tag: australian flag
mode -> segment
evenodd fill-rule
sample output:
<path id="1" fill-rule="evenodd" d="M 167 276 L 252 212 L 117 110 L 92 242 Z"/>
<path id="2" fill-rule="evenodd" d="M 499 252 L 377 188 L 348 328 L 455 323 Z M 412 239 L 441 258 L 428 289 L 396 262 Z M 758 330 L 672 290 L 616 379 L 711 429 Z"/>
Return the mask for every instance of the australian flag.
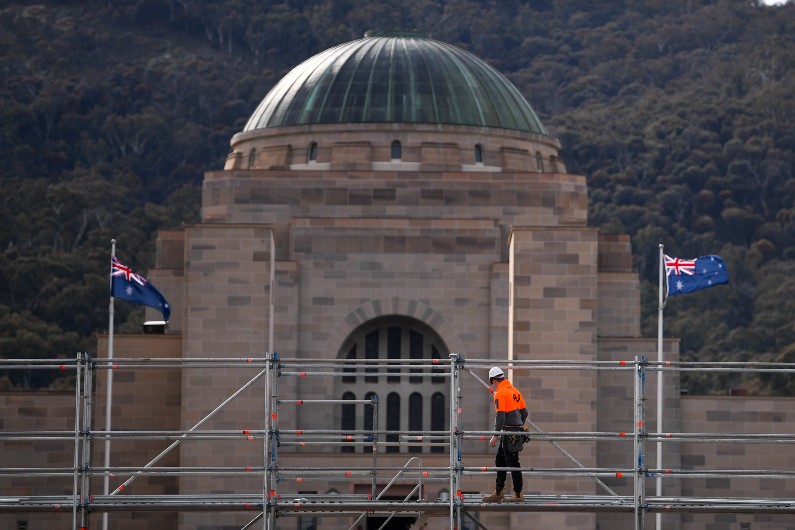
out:
<path id="1" fill-rule="evenodd" d="M 674 258 L 664 255 L 668 293 L 669 296 L 693 292 L 712 287 L 716 285 L 729 283 L 728 274 L 723 259 L 715 255 L 702 256 L 694 260 L 688 259 Z"/>
<path id="2" fill-rule="evenodd" d="M 161 312 L 165 321 L 169 320 L 171 310 L 168 302 L 161 292 L 151 283 L 141 276 L 132 272 L 130 268 L 124 265 L 113 255 L 111 269 L 111 296 L 152 307 Z"/>

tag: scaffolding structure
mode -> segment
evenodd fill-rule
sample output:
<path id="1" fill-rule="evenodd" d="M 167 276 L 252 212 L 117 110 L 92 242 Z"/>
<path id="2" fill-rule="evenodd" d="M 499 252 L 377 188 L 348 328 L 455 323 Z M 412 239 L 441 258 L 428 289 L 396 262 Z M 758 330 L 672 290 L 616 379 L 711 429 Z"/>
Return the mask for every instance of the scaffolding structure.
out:
<path id="1" fill-rule="evenodd" d="M 451 354 L 448 360 L 346 359 L 281 359 L 276 353 L 262 358 L 140 359 L 102 359 L 81 352 L 72 360 L 0 360 L 0 369 L 58 369 L 75 375 L 74 429 L 70 431 L 0 431 L 0 442 L 57 441 L 73 443 L 73 467 L 0 467 L 0 477 L 71 478 L 72 492 L 64 495 L 0 496 L 0 513 L 71 511 L 73 530 L 90 528 L 93 514 L 120 511 L 245 511 L 255 513 L 243 528 L 277 529 L 279 519 L 288 516 L 345 516 L 354 530 L 363 518 L 376 515 L 387 520 L 397 516 L 414 518 L 417 529 L 434 517 L 447 519 L 449 529 L 460 529 L 465 519 L 484 529 L 488 529 L 475 515 L 481 512 L 543 511 L 548 512 L 620 512 L 632 515 L 635 530 L 645 530 L 647 514 L 666 512 L 795 514 L 795 498 L 709 498 L 649 496 L 647 480 L 655 477 L 688 479 L 694 477 L 776 479 L 788 481 L 795 479 L 795 469 L 656 469 L 650 466 L 646 446 L 652 442 L 683 442 L 757 444 L 795 444 L 795 434 L 737 433 L 663 433 L 646 431 L 646 376 L 648 372 L 705 370 L 795 374 L 795 365 L 786 363 L 744 363 L 652 362 L 642 355 L 626 361 L 502 361 L 503 365 L 514 370 L 591 370 L 624 372 L 633 388 L 633 432 L 545 432 L 529 418 L 528 438 L 550 443 L 574 465 L 561 468 L 521 468 L 523 476 L 574 477 L 595 481 L 604 493 L 591 495 L 525 495 L 522 503 L 485 503 L 462 493 L 465 477 L 491 475 L 500 470 L 511 472 L 513 468 L 481 467 L 465 461 L 464 443 L 507 432 L 463 430 L 461 422 L 462 379 L 468 375 L 489 386 L 472 371 L 495 364 L 493 359 L 465 359 L 461 354 Z M 93 390 L 98 372 L 126 368 L 142 369 L 178 368 L 183 369 L 244 368 L 254 376 L 188 430 L 106 431 L 93 429 Z M 379 397 L 357 400 L 326 399 L 310 400 L 280 398 L 279 379 L 287 377 L 344 377 L 362 366 L 367 375 L 445 377 L 449 383 L 449 423 L 445 431 L 394 431 L 378 429 Z M 262 442 L 262 466 L 233 467 L 157 466 L 162 457 L 187 440 L 238 440 L 242 437 Z M 231 494 L 131 495 L 123 490 L 141 476 L 235 476 L 243 474 L 262 477 L 261 490 Z M 301 404 L 366 406 L 372 415 L 372 430 L 308 429 L 286 431 L 279 428 L 280 407 Z M 202 430 L 202 425 L 247 389 L 263 380 L 265 412 L 260 430 Z M 280 457 L 283 446 L 371 447 L 367 465 L 356 468 L 287 466 Z M 171 443 L 153 459 L 139 467 L 94 467 L 97 440 L 147 439 Z M 585 467 L 559 443 L 605 440 L 632 444 L 632 461 L 619 468 Z M 282 499 L 280 482 L 305 478 L 370 482 L 369 494 L 303 494 Z M 408 454 L 404 466 L 380 466 L 379 457 L 387 446 L 442 447 L 449 455 L 449 466 L 424 467 L 420 457 Z M 106 496 L 92 490 L 91 477 L 126 477 L 125 481 Z M 632 477 L 632 494 L 617 495 L 602 478 Z M 427 499 L 424 486 L 431 481 L 446 484 L 447 498 Z M 410 492 L 401 500 L 385 500 L 393 484 L 410 484 Z M 389 483 L 378 492 L 377 478 Z"/>

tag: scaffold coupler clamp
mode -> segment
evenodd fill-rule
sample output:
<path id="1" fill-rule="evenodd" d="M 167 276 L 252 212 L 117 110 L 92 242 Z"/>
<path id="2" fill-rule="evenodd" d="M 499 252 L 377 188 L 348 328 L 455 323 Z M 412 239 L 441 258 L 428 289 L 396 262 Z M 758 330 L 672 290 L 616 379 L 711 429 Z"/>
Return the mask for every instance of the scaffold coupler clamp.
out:
<path id="1" fill-rule="evenodd" d="M 280 439 L 280 433 L 279 429 L 270 429 L 268 432 L 268 438 L 276 441 L 276 447 L 280 447 L 281 446 Z"/>

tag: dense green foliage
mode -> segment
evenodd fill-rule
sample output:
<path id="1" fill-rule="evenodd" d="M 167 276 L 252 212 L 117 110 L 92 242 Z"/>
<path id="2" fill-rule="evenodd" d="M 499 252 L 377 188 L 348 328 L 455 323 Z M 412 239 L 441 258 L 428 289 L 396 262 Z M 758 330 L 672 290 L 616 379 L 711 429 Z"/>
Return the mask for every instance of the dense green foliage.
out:
<path id="1" fill-rule="evenodd" d="M 384 0 L 275 1 L 265 0 L 112 0 L 102 3 L 45 0 L 36 5 L 11 1 L 0 7 L 0 124 L 0 355 L 7 358 L 70 356 L 95 347 L 95 333 L 107 329 L 107 279 L 111 238 L 118 239 L 118 256 L 143 274 L 152 264 L 156 230 L 198 220 L 202 172 L 221 168 L 231 139 L 273 84 L 302 59 L 336 44 L 358 38 L 368 29 L 417 28 L 475 53 L 503 71 L 526 95 L 550 131 L 562 140 L 569 171 L 587 176 L 590 187 L 590 223 L 606 231 L 630 233 L 643 285 L 643 326 L 646 336 L 656 335 L 658 243 L 680 258 L 720 253 L 729 267 L 732 284 L 668 300 L 665 334 L 680 337 L 685 360 L 795 360 L 795 180 L 792 175 L 795 158 L 795 5 L 769 8 L 753 1 L 659 0 L 592 2 L 573 0 L 418 0 L 400 3 Z M 789 376 L 742 381 L 740 377 L 702 374 L 684 380 L 692 392 L 725 392 L 728 386 L 746 385 L 758 392 L 795 392 Z M 0 378 L 0 386 L 43 387 L 55 376 L 40 373 Z M 142 309 L 116 304 L 119 329 L 137 329 Z"/>

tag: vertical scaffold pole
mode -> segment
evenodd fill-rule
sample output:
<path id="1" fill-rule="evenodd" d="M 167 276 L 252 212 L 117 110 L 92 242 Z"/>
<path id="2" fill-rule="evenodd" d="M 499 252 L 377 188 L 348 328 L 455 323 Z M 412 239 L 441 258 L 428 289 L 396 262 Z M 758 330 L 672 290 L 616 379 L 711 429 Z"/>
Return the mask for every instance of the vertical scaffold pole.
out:
<path id="1" fill-rule="evenodd" d="M 462 508 L 463 504 L 462 481 L 463 468 L 462 461 L 462 452 L 463 430 L 460 422 L 463 406 L 463 396 L 460 385 L 461 379 L 461 369 L 464 359 L 460 353 L 457 359 L 455 375 L 456 407 L 456 466 L 455 470 L 456 476 L 457 507 L 456 520 L 456 528 L 462 528 Z"/>
<path id="2" fill-rule="evenodd" d="M 635 356 L 635 372 L 634 395 L 635 400 L 634 427 L 634 464 L 635 468 L 634 479 L 634 506 L 635 530 L 644 530 L 646 504 L 645 491 L 645 479 L 647 471 L 644 459 L 646 434 L 645 413 L 645 379 L 647 360 L 645 356 Z"/>
<path id="3" fill-rule="evenodd" d="M 450 488 L 449 529 L 454 530 L 458 528 L 457 523 L 460 519 L 460 447 L 460 437 L 459 414 L 460 407 L 459 370 L 460 354 L 452 353 L 450 357 L 450 432 L 449 436 L 450 466 Z"/>
<path id="4" fill-rule="evenodd" d="M 377 393 L 372 395 L 372 418 L 373 432 L 372 436 L 373 440 L 372 454 L 371 487 L 371 500 L 376 500 L 377 480 L 377 466 L 378 444 L 378 436 L 374 433 L 379 430 L 378 425 L 378 410 L 379 398 Z"/>
<path id="5" fill-rule="evenodd" d="M 73 473 L 73 508 L 72 506 L 73 517 L 72 526 L 73 530 L 77 530 L 77 525 L 78 489 L 79 457 L 81 414 L 82 374 L 82 353 L 78 351 L 76 365 L 75 398 L 75 413 L 74 436 Z"/>
<path id="6" fill-rule="evenodd" d="M 277 460 L 278 426 L 277 422 L 278 412 L 276 401 L 278 394 L 278 383 L 274 374 L 278 375 L 279 358 L 277 353 L 273 352 L 269 361 L 266 366 L 266 384 L 268 397 L 267 401 L 266 414 L 267 435 L 268 439 L 266 453 L 266 486 L 268 502 L 263 507 L 267 530 L 275 530 L 275 518 L 276 514 L 275 505 L 277 501 L 277 481 L 278 465 Z"/>
<path id="7" fill-rule="evenodd" d="M 267 517 L 269 494 L 269 436 L 268 438 L 269 426 L 270 396 L 270 359 L 268 358 L 266 362 L 263 401 L 264 418 L 263 425 L 263 466 L 264 470 L 262 488 L 262 526 L 263 530 L 267 530 L 268 526 L 268 515 Z M 270 350 L 266 357 L 270 357 L 271 353 Z"/>
<path id="8" fill-rule="evenodd" d="M 95 373 L 92 359 L 90 353 L 85 352 L 83 356 L 83 417 L 82 421 L 83 425 L 82 434 L 83 441 L 82 454 L 82 463 L 81 467 L 82 473 L 81 498 L 81 530 L 89 528 L 89 513 L 88 508 L 90 497 L 90 481 L 91 443 L 92 440 L 91 431 L 93 412 L 93 378 Z"/>

